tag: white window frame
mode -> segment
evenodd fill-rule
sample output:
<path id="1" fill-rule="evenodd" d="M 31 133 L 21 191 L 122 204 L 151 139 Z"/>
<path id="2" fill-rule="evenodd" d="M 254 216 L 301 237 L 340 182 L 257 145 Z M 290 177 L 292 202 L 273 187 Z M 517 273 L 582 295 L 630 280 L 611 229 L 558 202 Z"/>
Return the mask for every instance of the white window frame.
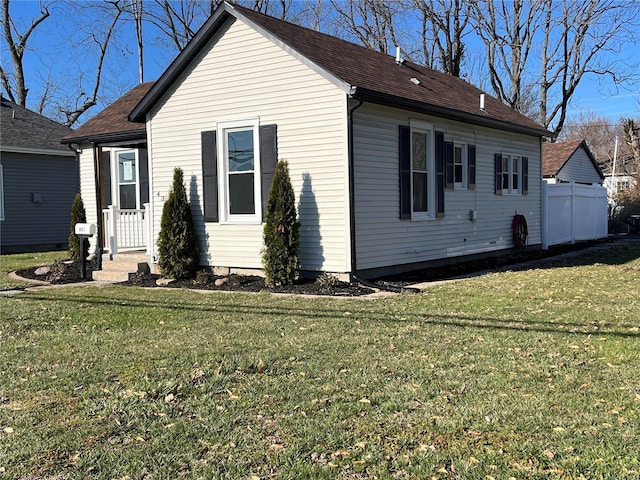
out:
<path id="1" fill-rule="evenodd" d="M 261 174 L 260 165 L 260 152 L 259 131 L 260 123 L 258 118 L 239 120 L 220 122 L 216 125 L 218 142 L 217 145 L 219 162 L 218 163 L 218 186 L 220 195 L 219 210 L 219 216 L 221 223 L 234 224 L 262 224 Z M 227 132 L 241 130 L 243 129 L 252 129 L 253 133 L 254 159 L 254 167 L 253 171 L 254 179 L 254 214 L 231 214 L 229 200 L 229 183 L 228 179 L 229 173 L 228 162 Z"/>
<path id="2" fill-rule="evenodd" d="M 3 165 L 0 164 L 0 221 L 4 221 L 5 219 L 5 215 L 4 194 L 4 190 L 3 169 Z"/>
<path id="3" fill-rule="evenodd" d="M 126 148 L 111 148 L 111 159 L 112 181 L 112 186 L 111 191 L 112 204 L 117 205 L 118 209 L 123 209 L 120 203 L 120 187 L 121 183 L 119 167 L 121 154 L 132 153 L 134 154 L 135 162 L 135 186 L 136 184 L 135 199 L 136 203 L 135 210 L 139 210 L 143 207 L 140 204 L 140 170 L 139 153 L 138 149 Z M 124 184 L 131 184 L 134 182 L 126 182 Z"/>
<path id="4" fill-rule="evenodd" d="M 468 189 L 468 157 L 467 153 L 468 149 L 467 145 L 463 143 L 454 143 L 453 150 L 453 171 L 454 189 Z M 461 163 L 460 163 L 462 171 L 462 182 L 456 182 L 456 177 L 455 173 L 456 167 L 456 149 L 460 149 Z"/>
<path id="5" fill-rule="evenodd" d="M 411 190 L 411 220 L 427 220 L 436 218 L 436 188 L 435 155 L 435 147 L 434 128 L 432 124 L 420 120 L 410 119 L 410 140 Z M 428 142 L 426 155 L 427 155 L 426 163 L 427 185 L 427 211 L 423 212 L 418 212 L 414 211 L 414 185 L 413 178 L 414 174 L 413 161 L 413 136 L 414 132 L 425 134 Z"/>
<path id="6" fill-rule="evenodd" d="M 522 155 L 502 153 L 502 195 L 518 195 L 522 193 L 523 174 L 522 167 Z M 515 189 L 513 184 L 514 174 L 517 175 L 517 186 Z M 505 175 L 507 175 L 508 184 L 506 187 L 504 181 Z M 505 171 L 505 160 L 507 160 L 507 168 Z M 517 172 L 513 167 L 515 163 Z"/>

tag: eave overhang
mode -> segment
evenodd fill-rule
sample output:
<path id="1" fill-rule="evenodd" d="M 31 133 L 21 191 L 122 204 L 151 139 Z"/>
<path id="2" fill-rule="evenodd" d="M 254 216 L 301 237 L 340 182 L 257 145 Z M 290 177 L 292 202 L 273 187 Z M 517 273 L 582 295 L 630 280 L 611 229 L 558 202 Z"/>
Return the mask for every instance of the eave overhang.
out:
<path id="1" fill-rule="evenodd" d="M 542 128 L 536 128 L 513 124 L 493 118 L 489 118 L 482 115 L 475 115 L 457 110 L 431 104 L 413 101 L 402 97 L 394 96 L 374 91 L 356 87 L 355 90 L 354 98 L 361 98 L 366 101 L 386 106 L 401 108 L 418 113 L 434 115 L 440 117 L 489 128 L 495 129 L 539 137 L 556 138 L 557 134 Z"/>
<path id="2" fill-rule="evenodd" d="M 121 142 L 127 142 L 146 143 L 146 129 L 142 127 L 142 129 L 123 132 L 110 133 L 106 134 L 90 135 L 78 137 L 66 138 L 61 141 L 62 144 L 79 144 L 86 143 L 101 144 Z"/>

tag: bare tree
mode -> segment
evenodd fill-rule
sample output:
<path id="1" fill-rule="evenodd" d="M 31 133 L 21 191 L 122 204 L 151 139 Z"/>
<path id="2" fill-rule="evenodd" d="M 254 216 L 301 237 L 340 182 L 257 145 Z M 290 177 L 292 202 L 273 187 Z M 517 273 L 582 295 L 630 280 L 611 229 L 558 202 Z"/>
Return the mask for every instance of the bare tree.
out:
<path id="1" fill-rule="evenodd" d="M 616 86 L 622 86 L 638 78 L 638 66 L 621 54 L 623 46 L 634 43 L 640 21 L 640 4 L 635 0 L 530 0 L 501 1 L 483 0 L 473 4 L 476 31 L 485 44 L 491 85 L 498 98 L 517 110 L 532 117 L 556 133 L 560 132 L 565 122 L 570 101 L 585 75 L 592 75 L 599 78 L 610 77 Z M 532 55 L 533 46 L 540 45 L 539 56 Z M 537 80 L 532 73 L 536 71 L 540 72 Z"/>
<path id="2" fill-rule="evenodd" d="M 384 2 L 380 0 L 330 0 L 332 8 L 335 10 L 339 29 L 342 37 L 352 38 L 368 48 L 384 53 L 388 53 L 390 45 L 400 45 L 396 36 L 394 19 L 405 6 L 399 2 Z"/>
<path id="3" fill-rule="evenodd" d="M 223 0 L 211 0 L 208 4 L 197 0 L 182 0 L 178 1 L 162 0 L 154 0 L 144 11 L 146 19 L 160 30 L 164 35 L 170 39 L 177 52 L 182 51 L 186 45 L 193 37 L 201 25 L 205 22 L 208 17 Z"/>
<path id="4" fill-rule="evenodd" d="M 476 32 L 482 40 L 485 46 L 491 86 L 497 97 L 511 107 L 523 113 L 529 109 L 530 101 L 525 98 L 530 89 L 525 89 L 526 81 L 526 74 L 535 35 L 540 25 L 540 16 L 542 0 L 532 0 L 525 3 L 523 0 L 482 0 L 473 3 L 473 8 Z"/>
<path id="5" fill-rule="evenodd" d="M 101 20 L 96 20 L 92 22 L 85 38 L 82 43 L 87 47 L 97 52 L 97 62 L 89 81 L 85 83 L 85 75 L 81 74 L 77 81 L 79 92 L 73 100 L 68 98 L 64 104 L 59 105 L 59 110 L 65 117 L 64 125 L 73 126 L 84 113 L 97 104 L 103 73 L 103 68 L 110 42 L 122 15 L 125 10 L 124 0 L 106 0 L 102 3 L 95 4 L 91 6 L 101 13 Z M 89 94 L 85 93 L 85 85 L 89 86 Z M 85 9 L 89 6 L 85 4 Z"/>
<path id="6" fill-rule="evenodd" d="M 13 74 L 6 71 L 4 67 L 0 64 L 0 78 L 4 89 L 9 99 L 23 107 L 26 107 L 26 102 L 29 89 L 26 85 L 23 61 L 24 56 L 28 43 L 30 37 L 39 25 L 50 16 L 49 7 L 49 3 L 40 3 L 40 15 L 33 19 L 30 26 L 22 33 L 19 32 L 17 27 L 12 18 L 10 11 L 10 0 L 2 0 L 2 14 L 3 36 L 6 43 L 6 47 L 10 54 L 13 67 Z"/>
<path id="7" fill-rule="evenodd" d="M 546 15 L 551 26 L 545 30 L 545 47 L 542 54 L 539 119 L 545 126 L 552 128 L 556 133 L 560 131 L 565 121 L 570 100 L 585 75 L 592 74 L 601 78 L 609 76 L 617 87 L 638 78 L 637 65 L 627 63 L 629 60 L 619 55 L 622 45 L 635 41 L 640 20 L 640 3 L 634 0 L 563 0 L 559 5 L 549 0 L 545 0 Z"/>
<path id="8" fill-rule="evenodd" d="M 421 45 L 425 63 L 433 68 L 437 66 L 444 72 L 457 77 L 461 75 L 461 66 L 466 52 L 464 38 L 468 33 L 467 28 L 469 24 L 471 11 L 471 2 L 464 0 L 414 0 L 415 7 L 420 14 L 421 24 Z"/>
<path id="9" fill-rule="evenodd" d="M 621 121 L 624 130 L 625 142 L 630 148 L 632 152 L 635 165 L 638 173 L 640 170 L 640 123 L 631 118 L 626 118 Z"/>
<path id="10" fill-rule="evenodd" d="M 599 115 L 593 111 L 586 112 L 580 112 L 576 118 L 572 118 L 565 122 L 563 129 L 558 138 L 559 141 L 585 140 L 590 150 L 594 155 L 597 161 L 610 168 L 613 162 L 616 139 L 618 136 L 618 157 L 630 156 L 631 152 L 630 147 L 623 143 L 624 135 L 624 130 L 622 121 L 613 121 L 605 117 Z"/>

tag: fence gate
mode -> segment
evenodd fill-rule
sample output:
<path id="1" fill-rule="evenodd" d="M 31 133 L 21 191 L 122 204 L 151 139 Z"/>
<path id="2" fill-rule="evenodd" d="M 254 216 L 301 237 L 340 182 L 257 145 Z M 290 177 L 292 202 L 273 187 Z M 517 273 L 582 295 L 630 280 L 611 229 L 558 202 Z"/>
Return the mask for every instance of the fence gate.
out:
<path id="1" fill-rule="evenodd" d="M 543 250 L 552 245 L 604 238 L 608 236 L 608 213 L 607 192 L 605 187 L 598 185 L 589 185 L 570 183 L 549 184 L 543 180 L 542 196 L 543 206 Z"/>

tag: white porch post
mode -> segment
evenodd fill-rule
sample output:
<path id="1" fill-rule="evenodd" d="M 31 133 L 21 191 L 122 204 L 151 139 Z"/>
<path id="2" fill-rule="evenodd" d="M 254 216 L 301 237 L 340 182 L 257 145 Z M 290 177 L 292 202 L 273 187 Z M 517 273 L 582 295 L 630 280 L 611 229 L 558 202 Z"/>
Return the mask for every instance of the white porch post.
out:
<path id="1" fill-rule="evenodd" d="M 117 208 L 113 205 L 108 205 L 108 215 L 109 235 L 108 239 L 110 252 L 113 257 L 117 252 Z"/>
<path id="2" fill-rule="evenodd" d="M 143 206 L 144 223 L 145 233 L 145 245 L 146 247 L 145 254 L 150 255 L 152 251 L 152 223 L 151 219 L 150 203 L 144 203 Z"/>

